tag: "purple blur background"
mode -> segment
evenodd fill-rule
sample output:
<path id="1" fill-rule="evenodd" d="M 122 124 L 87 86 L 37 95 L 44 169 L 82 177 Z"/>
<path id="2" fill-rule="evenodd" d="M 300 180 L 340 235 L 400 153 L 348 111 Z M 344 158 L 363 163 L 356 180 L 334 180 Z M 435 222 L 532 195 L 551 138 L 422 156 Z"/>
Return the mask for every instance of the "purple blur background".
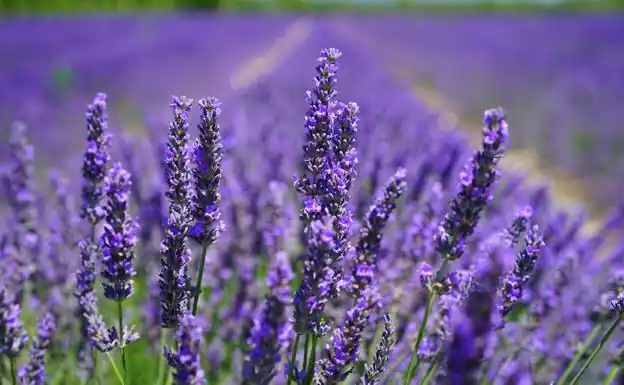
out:
<path id="1" fill-rule="evenodd" d="M 624 17 L 606 15 L 563 15 L 489 16 L 451 15 L 410 17 L 388 16 L 333 16 L 322 19 L 308 18 L 309 30 L 297 38 L 273 66 L 275 88 L 301 87 L 302 99 L 271 113 L 292 116 L 304 116 L 303 87 L 310 87 L 315 55 L 324 46 L 336 46 L 345 52 L 340 90 L 354 101 L 382 94 L 392 104 L 393 96 L 374 87 L 359 83 L 359 64 L 373 62 L 379 78 L 403 94 L 396 100 L 404 114 L 426 114 L 421 106 L 410 108 L 408 91 L 417 86 L 435 90 L 452 106 L 462 122 L 476 122 L 485 108 L 500 105 L 507 109 L 512 130 L 512 147 L 535 149 L 541 161 L 569 171 L 594 188 L 596 201 L 613 204 L 621 197 L 620 181 L 624 176 L 624 109 L 619 107 L 624 100 Z M 29 123 L 40 161 L 65 168 L 80 151 L 84 135 L 84 109 L 97 91 L 108 93 L 113 130 L 133 130 L 149 119 L 161 120 L 169 114 L 168 105 L 172 93 L 197 97 L 213 95 L 226 101 L 237 92 L 231 88 L 231 79 L 241 67 L 268 51 L 299 17 L 283 15 L 169 16 L 164 15 L 85 18 L 0 20 L 0 139 L 0 159 L 6 158 L 6 140 L 10 122 L 19 119 Z M 283 124 L 293 124 L 292 130 L 303 130 L 298 120 L 284 120 Z"/>

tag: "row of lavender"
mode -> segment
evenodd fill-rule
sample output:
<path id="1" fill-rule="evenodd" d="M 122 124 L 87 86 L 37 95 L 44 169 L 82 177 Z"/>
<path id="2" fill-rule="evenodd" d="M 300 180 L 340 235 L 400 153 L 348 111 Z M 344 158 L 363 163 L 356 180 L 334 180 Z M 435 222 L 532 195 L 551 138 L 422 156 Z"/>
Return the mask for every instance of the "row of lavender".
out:
<path id="1" fill-rule="evenodd" d="M 622 357 L 619 327 L 622 316 L 622 249 L 607 251 L 605 236 L 621 219 L 617 210 L 596 236 L 582 236 L 583 218 L 556 210 L 545 189 L 528 188 L 520 175 L 501 175 L 497 165 L 507 148 L 508 130 L 503 110 L 487 110 L 481 150 L 471 155 L 460 136 L 436 130 L 435 117 L 409 99 L 407 92 L 394 88 L 378 64 L 353 47 L 346 47 L 341 83 L 358 97 L 359 104 L 339 102 L 337 91 L 338 51 L 325 49 L 319 58 L 312 90 L 306 94 L 308 109 L 303 130 L 296 108 L 288 108 L 301 92 L 300 68 L 290 63 L 223 107 L 214 99 L 174 98 L 167 139 L 161 143 L 157 128 L 151 140 L 120 142 L 116 151 L 112 148 L 104 95 L 98 95 L 87 111 L 88 136 L 80 187 L 52 172 L 53 198 L 34 182 L 33 148 L 23 125 L 14 126 L 6 184 L 9 207 L 2 245 L 0 297 L 0 376 L 27 384 L 43 384 L 46 364 L 49 384 L 86 381 L 129 384 L 271 383 L 334 384 L 344 380 L 363 383 L 520 384 L 542 383 L 575 384 L 584 376 L 609 385 L 619 375 Z M 194 108 L 199 109 L 198 137 L 191 146 L 189 120 Z M 610 358 L 599 361 L 585 372 L 605 344 Z M 26 355 L 27 329 L 31 335 L 30 355 Z"/>
<path id="2" fill-rule="evenodd" d="M 175 92 L 194 94 L 204 92 L 226 96 L 229 88 L 228 80 L 232 72 L 246 60 L 267 50 L 292 22 L 291 16 L 223 15 L 137 15 L 122 16 L 35 18 L 31 17 L 2 19 L 0 24 L 0 124 L 5 128 L 16 117 L 39 129 L 33 140 L 38 147 L 45 146 L 39 157 L 40 161 L 63 167 L 71 161 L 65 154 L 76 154 L 82 137 L 80 131 L 84 100 L 89 100 L 98 91 L 104 89 L 114 96 L 109 102 L 118 113 L 111 117 L 113 126 L 120 126 L 122 122 L 132 121 L 141 123 L 144 114 L 152 114 L 151 106 L 166 104 L 167 97 Z M 9 131 L 3 128 L 0 132 L 0 159 L 5 151 Z"/>
<path id="3" fill-rule="evenodd" d="M 373 18 L 347 17 L 340 19 L 341 28 L 353 29 L 380 57 L 385 57 L 392 68 L 408 73 L 415 84 L 430 86 L 440 91 L 462 118 L 477 119 L 477 112 L 494 103 L 504 104 L 509 114 L 518 123 L 513 135 L 513 146 L 536 149 L 541 159 L 584 178 L 593 185 L 601 185 L 594 192 L 599 200 L 614 203 L 619 199 L 621 193 L 617 182 L 624 171 L 624 132 L 620 123 L 623 117 L 619 104 L 624 97 L 624 23 L 619 15 L 476 15 L 411 17 L 390 16 Z"/>

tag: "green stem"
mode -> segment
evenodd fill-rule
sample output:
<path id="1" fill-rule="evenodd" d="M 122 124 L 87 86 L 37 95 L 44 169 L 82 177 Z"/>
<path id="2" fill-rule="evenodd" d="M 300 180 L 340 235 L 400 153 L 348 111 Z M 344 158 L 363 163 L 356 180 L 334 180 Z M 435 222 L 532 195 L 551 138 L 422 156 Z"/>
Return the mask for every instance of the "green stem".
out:
<path id="1" fill-rule="evenodd" d="M 16 364 L 15 359 L 14 357 L 10 357 L 9 361 L 10 363 L 10 373 L 11 377 L 12 385 L 17 385 L 17 379 Z"/>
<path id="2" fill-rule="evenodd" d="M 0 358 L 0 379 L 7 377 L 7 370 L 5 364 L 4 358 L 1 355 Z"/>
<path id="3" fill-rule="evenodd" d="M 110 352 L 105 352 L 106 355 L 117 378 L 119 382 L 121 385 L 125 385 L 125 382 L 123 377 L 116 364 L 115 363 L 113 358 Z"/>
<path id="4" fill-rule="evenodd" d="M 434 358 L 434 359 L 430 364 L 427 370 L 423 379 L 420 383 L 420 385 L 428 385 L 431 381 L 435 373 L 438 366 L 438 362 L 437 358 Z"/>
<path id="5" fill-rule="evenodd" d="M 581 347 L 575 354 L 573 358 L 567 366 L 565 371 L 557 381 L 555 385 L 564 385 L 574 369 L 581 358 L 592 343 L 602 328 L 602 324 L 596 324 L 590 332 L 583 343 Z"/>
<path id="6" fill-rule="evenodd" d="M 430 288 L 429 297 L 426 310 L 418 332 L 417 339 L 415 343 L 407 370 L 405 375 L 403 384 L 408 385 L 413 377 L 420 363 L 420 360 L 418 356 L 419 349 L 424 336 L 427 323 L 437 296 L 436 295 L 435 287 Z M 433 284 L 434 285 L 438 284 L 445 273 L 448 262 L 445 258 L 443 261 L 439 269 L 436 274 L 435 280 Z"/>
<path id="7" fill-rule="evenodd" d="M 306 333 L 305 341 L 304 346 L 304 350 L 303 371 L 307 373 L 308 361 L 308 356 L 310 340 L 310 333 Z"/>
<path id="8" fill-rule="evenodd" d="M 94 365 L 94 379 L 97 385 L 100 385 L 101 383 L 100 373 L 98 359 L 98 353 L 96 349 L 92 348 L 91 349 L 91 354 Z"/>
<path id="9" fill-rule="evenodd" d="M 163 353 L 164 346 L 166 345 L 167 337 L 167 329 L 161 329 L 161 336 L 159 356 L 158 365 L 158 375 L 156 385 L 161 385 L 163 381 L 166 371 L 165 357 Z"/>
<path id="10" fill-rule="evenodd" d="M 576 375 L 571 381 L 570 385 L 574 385 L 579 382 L 584 373 L 604 346 L 608 341 L 617 328 L 622 320 L 622 314 L 619 314 L 610 326 L 606 333 L 603 336 L 596 347 L 593 350 L 589 357 Z"/>
<path id="11" fill-rule="evenodd" d="M 613 365 L 603 383 L 603 385 L 611 385 L 616 379 L 620 371 L 620 367 L 616 365 Z"/>
<path id="12" fill-rule="evenodd" d="M 203 277 L 205 266 L 206 256 L 208 248 L 208 242 L 204 242 L 202 245 L 200 261 L 196 285 L 196 292 L 194 298 L 192 309 L 192 313 L 194 316 L 197 315 L 198 307 L 202 289 L 202 285 Z"/>
<path id="13" fill-rule="evenodd" d="M 425 329 L 428 319 L 432 311 L 433 306 L 435 298 L 435 293 L 431 291 L 423 319 L 420 326 L 417 337 L 410 359 L 409 363 L 408 368 L 405 375 L 403 384 L 408 385 L 413 377 L 420 363 L 420 360 L 418 356 L 418 351 L 424 337 Z"/>
<path id="14" fill-rule="evenodd" d="M 123 315 L 123 308 L 122 301 L 118 301 L 118 316 L 119 332 L 120 344 L 121 356 L 122 366 L 124 377 L 124 382 L 127 382 L 128 372 L 126 357 L 125 342 L 124 330 Z"/>
<path id="15" fill-rule="evenodd" d="M 291 354 L 290 365 L 288 377 L 286 385 L 290 385 L 292 381 L 294 372 L 296 365 L 296 357 L 301 335 L 297 332 L 293 346 L 293 350 Z"/>
<path id="16" fill-rule="evenodd" d="M 91 355 L 93 360 L 94 366 L 94 379 L 96 384 L 99 385 L 101 384 L 100 372 L 99 368 L 98 359 L 98 353 L 95 348 L 91 348 Z M 91 225 L 90 230 L 89 238 L 92 245 L 95 244 L 96 234 L 96 225 Z"/>
<path id="17" fill-rule="evenodd" d="M 316 359 L 316 351 L 318 340 L 318 336 L 312 333 L 312 344 L 309 357 L 309 361 L 307 364 L 306 378 L 305 385 L 311 385 L 313 381 L 313 376 L 315 367 Z"/>

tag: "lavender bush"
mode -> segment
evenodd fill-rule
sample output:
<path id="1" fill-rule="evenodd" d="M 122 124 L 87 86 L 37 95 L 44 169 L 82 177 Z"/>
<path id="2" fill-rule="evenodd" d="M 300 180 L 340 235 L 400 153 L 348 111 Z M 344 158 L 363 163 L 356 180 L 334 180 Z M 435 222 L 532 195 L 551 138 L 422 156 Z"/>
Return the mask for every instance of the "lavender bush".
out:
<path id="1" fill-rule="evenodd" d="M 510 127 L 503 108 L 488 109 L 484 114 L 481 147 L 471 152 L 457 134 L 396 122 L 391 109 L 375 116 L 376 97 L 358 103 L 339 100 L 342 52 L 333 48 L 320 51 L 311 89 L 304 94 L 307 107 L 302 131 L 265 122 L 256 109 L 288 104 L 289 91 L 270 86 L 271 78 L 238 99 L 257 127 L 244 135 L 222 119 L 219 99 L 173 97 L 166 141 L 155 137 L 141 144 L 124 139 L 119 157 L 113 150 L 113 132 L 108 128 L 107 97 L 99 93 L 86 110 L 87 132 L 80 183 L 70 184 L 54 169 L 50 191 L 37 183 L 33 168 L 34 151 L 24 124 L 14 125 L 11 157 L 4 180 L 11 214 L 5 217 L 0 244 L 0 382 L 10 384 L 289 384 L 551 384 L 611 384 L 622 380 L 624 296 L 623 249 L 607 242 L 608 231 L 623 219 L 618 207 L 595 236 L 580 232 L 585 218 L 558 210 L 545 189 L 525 185 L 521 176 L 504 173 L 498 166 L 508 147 Z M 133 150 L 144 143 L 150 152 Z M 195 130 L 192 115 L 200 115 Z M 156 154 L 152 163 L 145 155 Z"/>

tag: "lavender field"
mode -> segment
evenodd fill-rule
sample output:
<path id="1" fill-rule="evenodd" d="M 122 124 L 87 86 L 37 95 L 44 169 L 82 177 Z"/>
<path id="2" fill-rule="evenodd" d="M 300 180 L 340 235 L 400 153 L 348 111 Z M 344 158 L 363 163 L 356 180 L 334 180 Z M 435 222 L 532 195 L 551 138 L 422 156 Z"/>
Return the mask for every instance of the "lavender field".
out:
<path id="1" fill-rule="evenodd" d="M 621 28 L 615 18 L 414 18 L 229 15 L 139 15 L 119 17 L 1 20 L 0 32 L 0 385 L 115 384 L 126 385 L 275 384 L 606 385 L 624 383 L 624 243 L 624 205 L 618 203 L 621 156 L 618 105 L 624 65 Z M 587 232 L 588 213 L 563 209 L 548 187 L 528 184 L 526 176 L 501 167 L 501 161 L 513 148 L 530 148 L 546 160 L 578 174 L 596 190 L 594 199 L 608 209 L 596 232 Z M 431 110 L 423 88 L 437 92 L 458 112 L 460 128 L 441 129 L 439 113 Z M 468 139 L 476 123 L 481 129 L 476 148 Z M 582 210 L 593 202 L 577 202 Z"/>
<path id="2" fill-rule="evenodd" d="M 551 164 L 582 177 L 586 183 L 601 187 L 595 189 L 596 198 L 612 203 L 620 199 L 621 192 L 619 181 L 624 174 L 624 129 L 621 124 L 624 113 L 619 106 L 624 97 L 624 24 L 620 15 L 475 15 L 468 16 L 400 17 L 395 16 L 368 18 L 355 17 L 340 21 L 341 29 L 350 31 L 379 56 L 383 57 L 392 70 L 403 74 L 413 86 L 434 89 L 442 94 L 462 120 L 479 121 L 479 111 L 493 104 L 505 105 L 508 113 L 519 121 L 513 135 L 513 146 L 535 149 L 544 164 Z"/>

